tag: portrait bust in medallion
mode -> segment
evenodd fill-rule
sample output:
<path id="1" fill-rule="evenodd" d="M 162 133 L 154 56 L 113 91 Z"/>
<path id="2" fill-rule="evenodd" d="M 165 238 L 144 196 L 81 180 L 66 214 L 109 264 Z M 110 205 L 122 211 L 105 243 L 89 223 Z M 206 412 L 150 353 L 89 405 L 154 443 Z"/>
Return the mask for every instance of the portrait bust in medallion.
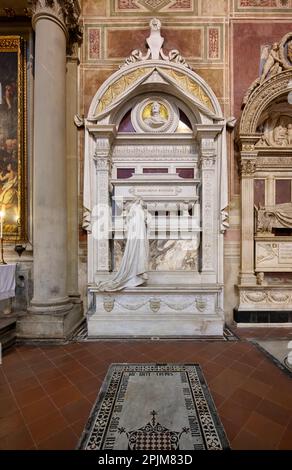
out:
<path id="1" fill-rule="evenodd" d="M 165 124 L 168 120 L 168 112 L 165 106 L 161 104 L 157 101 L 153 101 L 152 103 L 148 103 L 145 107 L 142 114 L 143 120 L 146 125 L 150 127 L 155 129 L 160 127 Z"/>

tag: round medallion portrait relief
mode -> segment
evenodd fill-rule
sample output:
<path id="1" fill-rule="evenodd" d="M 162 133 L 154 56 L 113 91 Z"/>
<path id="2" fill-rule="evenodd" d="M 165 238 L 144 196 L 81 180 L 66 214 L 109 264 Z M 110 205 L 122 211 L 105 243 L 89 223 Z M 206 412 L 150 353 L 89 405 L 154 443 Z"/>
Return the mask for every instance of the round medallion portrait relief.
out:
<path id="1" fill-rule="evenodd" d="M 169 113 L 165 105 L 162 104 L 157 101 L 154 101 L 147 104 L 142 111 L 142 118 L 144 123 L 148 126 L 152 128 L 158 128 L 162 126 L 169 121 Z"/>
<path id="2" fill-rule="evenodd" d="M 157 97 L 146 98 L 135 106 L 132 111 L 132 120 L 134 128 L 138 132 L 173 132 L 176 128 L 178 124 L 178 110 L 174 103 L 169 102 L 163 98 Z"/>

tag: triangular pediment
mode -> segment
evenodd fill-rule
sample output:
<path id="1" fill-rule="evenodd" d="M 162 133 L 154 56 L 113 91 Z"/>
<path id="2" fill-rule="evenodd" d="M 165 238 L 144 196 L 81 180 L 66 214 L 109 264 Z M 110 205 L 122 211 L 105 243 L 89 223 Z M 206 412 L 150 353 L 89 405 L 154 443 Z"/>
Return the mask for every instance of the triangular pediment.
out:
<path id="1" fill-rule="evenodd" d="M 145 86 L 151 85 L 152 92 L 162 87 L 170 93 L 182 97 L 184 101 L 188 101 L 205 115 L 213 119 L 222 119 L 222 116 L 217 114 L 211 99 L 197 75 L 193 72 L 184 70 L 182 67 L 161 63 L 158 66 L 157 61 L 147 61 L 147 67 L 137 64 L 124 70 L 121 70 L 112 76 L 100 89 L 100 97 L 95 107 L 94 114 L 88 116 L 88 121 L 92 122 L 96 122 L 101 120 L 114 111 L 127 100 L 137 94 L 145 90 Z"/>

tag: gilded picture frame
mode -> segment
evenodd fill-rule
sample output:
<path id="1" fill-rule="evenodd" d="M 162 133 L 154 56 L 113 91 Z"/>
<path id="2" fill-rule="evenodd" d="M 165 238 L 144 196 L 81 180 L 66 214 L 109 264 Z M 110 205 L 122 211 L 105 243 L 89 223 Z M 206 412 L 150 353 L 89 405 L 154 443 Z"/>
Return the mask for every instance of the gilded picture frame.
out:
<path id="1" fill-rule="evenodd" d="M 27 241 L 27 199 L 26 190 L 27 154 L 26 81 L 26 71 L 25 40 L 20 36 L 0 36 L 0 209 L 3 219 L 3 235 L 4 241 Z"/>

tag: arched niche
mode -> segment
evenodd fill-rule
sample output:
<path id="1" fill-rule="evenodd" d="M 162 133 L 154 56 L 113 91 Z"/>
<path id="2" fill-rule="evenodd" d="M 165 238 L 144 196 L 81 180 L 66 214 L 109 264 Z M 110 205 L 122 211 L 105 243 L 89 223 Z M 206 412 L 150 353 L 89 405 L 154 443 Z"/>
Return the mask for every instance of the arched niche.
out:
<path id="1" fill-rule="evenodd" d="M 253 83 L 240 121 L 238 138 L 240 149 L 241 189 L 241 264 L 239 288 L 240 296 L 239 306 L 234 317 L 240 323 L 258 322 L 272 324 L 284 322 L 289 325 L 289 312 L 292 307 L 292 287 L 289 279 L 292 275 L 292 226 L 290 219 L 292 212 L 292 159 L 291 155 L 292 145 L 292 108 L 288 98 L 291 89 L 292 69 L 292 62 L 282 61 L 282 68 L 275 74 L 268 74 L 264 80 L 260 77 Z M 287 53 L 285 46 L 286 36 L 280 44 L 280 57 Z M 291 32 L 287 36 L 291 41 Z"/>
<path id="2" fill-rule="evenodd" d="M 93 97 L 85 123 L 84 203 L 85 211 L 85 226 L 88 231 L 88 286 L 89 300 L 92 310 L 88 317 L 89 336 L 150 336 L 154 335 L 165 336 L 221 335 L 223 331 L 224 317 L 223 272 L 223 234 L 226 227 L 227 187 L 227 174 L 225 132 L 225 121 L 218 101 L 213 91 L 204 80 L 191 70 L 181 57 L 179 63 L 166 58 L 161 48 L 158 59 L 153 50 L 144 58 L 129 60 L 103 84 Z M 155 237 L 158 231 L 159 247 L 164 246 L 160 236 L 163 229 L 150 229 L 150 244 L 154 251 L 150 259 L 149 280 L 141 287 L 105 293 L 99 290 L 99 282 L 110 279 L 116 267 L 116 242 L 122 241 L 125 236 L 119 224 L 123 219 L 127 205 L 137 195 L 145 200 L 153 221 L 157 214 L 169 225 L 169 219 L 180 225 L 179 238 L 174 240 L 174 229 L 167 230 L 172 251 L 170 256 L 172 263 L 158 263 L 157 258 L 161 260 Z M 119 132 L 120 121 L 130 112 L 135 132 Z M 184 114 L 190 124 L 189 132 L 177 132 L 176 122 L 179 123 L 178 109 Z M 158 102 L 161 122 L 144 117 L 154 102 Z M 182 228 L 181 215 L 193 223 Z M 122 174 L 127 177 L 120 177 L 119 170 L 130 170 Z M 118 197 L 124 200 L 119 207 Z M 163 122 L 163 106 L 166 114 Z M 181 254 L 184 249 L 188 255 Z"/>

